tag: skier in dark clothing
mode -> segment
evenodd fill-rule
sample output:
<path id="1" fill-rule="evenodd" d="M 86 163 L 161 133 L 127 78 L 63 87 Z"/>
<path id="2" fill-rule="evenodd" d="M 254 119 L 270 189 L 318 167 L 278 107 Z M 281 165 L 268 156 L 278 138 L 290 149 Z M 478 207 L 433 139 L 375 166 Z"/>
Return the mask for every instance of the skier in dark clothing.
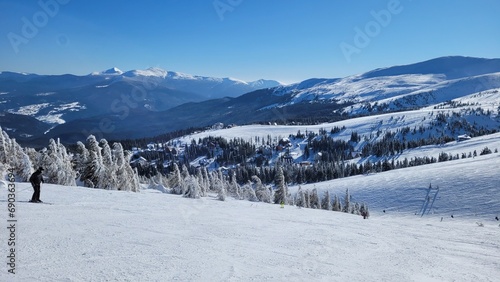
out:
<path id="1" fill-rule="evenodd" d="M 40 184 L 44 182 L 42 174 L 43 168 L 41 167 L 33 173 L 29 179 L 29 180 L 33 187 L 34 191 L 32 198 L 30 202 L 36 203 L 40 203 L 42 202 L 40 199 Z"/>

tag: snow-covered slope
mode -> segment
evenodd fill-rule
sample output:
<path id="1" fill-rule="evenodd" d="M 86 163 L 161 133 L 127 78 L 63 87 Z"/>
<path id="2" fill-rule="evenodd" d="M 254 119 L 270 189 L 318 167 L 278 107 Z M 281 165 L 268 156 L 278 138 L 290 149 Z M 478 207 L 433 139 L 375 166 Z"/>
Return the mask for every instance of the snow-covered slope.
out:
<path id="1" fill-rule="evenodd" d="M 498 154 L 475 158 L 320 183 L 314 186 L 320 190 L 327 189 L 340 195 L 348 187 L 356 201 L 365 201 L 370 205 L 371 217 L 365 221 L 359 216 L 335 212 L 276 205 L 233 200 L 221 202 L 209 197 L 194 200 L 150 190 L 134 193 L 52 185 L 42 185 L 42 199 L 53 205 L 21 203 L 30 197 L 32 190 L 28 183 L 16 183 L 16 275 L 8 274 L 9 265 L 4 264 L 0 273 L 0 281 L 282 281 L 336 281 L 359 280 L 394 281 L 496 281 L 500 274 L 500 225 L 492 218 L 500 212 L 499 188 L 495 185 L 500 158 Z M 413 214 L 422 204 L 429 182 L 441 189 L 431 214 L 421 217 Z M 4 223 L 0 244 L 6 257 L 9 253 L 7 242 L 8 235 L 6 187 L 2 185 L 0 200 L 6 211 L 0 215 Z M 302 188 L 312 189 L 313 185 Z"/>
<path id="2" fill-rule="evenodd" d="M 500 59 L 487 59 L 463 57 L 443 57 L 424 62 L 403 66 L 396 66 L 372 71 L 339 79 L 312 79 L 299 83 L 275 88 L 274 95 L 292 95 L 290 100 L 277 106 L 282 107 L 302 102 L 323 101 L 329 101 L 339 103 L 355 103 L 354 107 L 345 107 L 344 112 L 352 114 L 363 114 L 368 113 L 367 104 L 378 105 L 387 104 L 382 110 L 392 110 L 413 109 L 449 100 L 477 92 L 500 87 Z"/>
<path id="3" fill-rule="evenodd" d="M 406 65 L 396 66 L 377 69 L 366 73 L 362 76 L 365 78 L 388 76 L 395 76 L 407 74 L 441 74 L 446 76 L 446 78 L 451 80 L 465 77 L 474 76 L 495 72 L 499 72 L 500 59 L 492 59 L 456 56 L 449 56 L 432 59 L 422 62 Z"/>
<path id="4" fill-rule="evenodd" d="M 299 131 L 303 133 L 307 131 L 317 132 L 321 129 L 329 130 L 335 127 L 341 128 L 346 127 L 332 137 L 346 140 L 350 139 L 352 132 L 356 132 L 361 136 L 378 136 L 371 140 L 381 139 L 386 131 L 395 132 L 409 127 L 411 129 L 423 127 L 429 127 L 436 121 L 436 117 L 440 114 L 447 114 L 451 116 L 459 114 L 470 122 L 493 129 L 500 129 L 500 118 L 498 115 L 498 107 L 500 104 L 500 90 L 499 88 L 475 93 L 451 100 L 447 103 L 439 103 L 432 106 L 422 108 L 418 110 L 389 113 L 353 118 L 336 122 L 313 125 L 253 125 L 237 126 L 223 129 L 209 130 L 186 136 L 181 139 L 184 142 L 190 143 L 192 139 L 197 140 L 209 136 L 220 136 L 228 139 L 239 138 L 249 141 L 253 140 L 255 136 L 262 137 L 270 136 L 277 141 L 281 138 L 286 137 Z M 480 116 L 472 111 L 480 107 L 484 112 L 491 111 L 490 115 Z M 436 132 L 440 130 L 442 131 L 447 129 L 446 124 L 441 127 L 436 127 L 434 132 L 427 132 L 427 134 L 437 134 Z M 424 137 L 429 135 L 415 137 Z"/>

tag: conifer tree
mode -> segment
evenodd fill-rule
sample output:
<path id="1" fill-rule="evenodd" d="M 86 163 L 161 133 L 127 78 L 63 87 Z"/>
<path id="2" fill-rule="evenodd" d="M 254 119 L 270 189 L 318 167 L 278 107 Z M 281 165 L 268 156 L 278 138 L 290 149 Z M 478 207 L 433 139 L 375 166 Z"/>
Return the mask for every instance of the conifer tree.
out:
<path id="1" fill-rule="evenodd" d="M 226 199 L 227 192 L 226 187 L 222 179 L 218 178 L 217 178 L 215 182 L 216 183 L 217 191 L 218 194 L 217 195 L 218 200 L 223 201 L 227 200 Z"/>
<path id="2" fill-rule="evenodd" d="M 105 175 L 103 166 L 101 149 L 97 141 L 93 135 L 89 135 L 87 139 L 89 156 L 87 164 L 83 176 L 84 182 L 87 187 L 96 188 L 101 188 L 102 186 L 103 179 L 100 179 Z"/>
<path id="3" fill-rule="evenodd" d="M 344 198 L 344 202 L 343 209 L 342 211 L 346 213 L 350 213 L 351 211 L 350 194 L 348 189 L 346 189 L 346 193 Z"/>
<path id="4" fill-rule="evenodd" d="M 239 184 L 237 183 L 236 179 L 236 175 L 234 172 L 233 175 L 231 179 L 231 183 L 229 185 L 229 193 L 236 199 L 241 199 L 241 188 Z"/>
<path id="5" fill-rule="evenodd" d="M 338 195 L 334 195 L 333 206 L 332 205 L 332 210 L 335 211 L 339 212 L 343 210 L 342 209 L 340 201 L 338 197 L 336 196 Z"/>
<path id="6" fill-rule="evenodd" d="M 7 166 L 3 169 L 9 168 L 13 169 L 16 175 L 20 177 L 23 181 L 27 181 L 31 173 L 32 169 L 32 165 L 31 161 L 28 156 L 24 151 L 22 147 L 17 143 L 15 139 L 11 139 L 5 131 L 1 130 L 0 126 L 0 160 Z"/>
<path id="7" fill-rule="evenodd" d="M 56 145 L 54 139 L 50 139 L 49 142 L 48 148 L 44 148 L 40 151 L 41 155 L 41 159 L 40 166 L 44 169 L 43 173 L 45 177 L 44 180 L 48 183 L 61 184 L 62 180 L 59 177 L 59 164 L 62 162 L 59 158 Z"/>
<path id="8" fill-rule="evenodd" d="M 190 176 L 188 169 L 184 163 L 182 166 L 181 172 L 181 176 L 182 182 L 180 182 L 184 185 L 181 185 L 181 194 L 187 193 L 186 192 L 187 188 L 186 181 Z"/>
<path id="9" fill-rule="evenodd" d="M 76 186 L 76 181 L 77 175 L 75 170 L 74 169 L 72 161 L 73 157 L 69 154 L 68 153 L 65 147 L 61 144 L 59 138 L 57 141 L 58 152 L 60 160 L 61 160 L 60 169 L 59 174 L 60 172 L 60 178 L 64 180 L 63 181 L 62 185 L 71 186 Z"/>
<path id="10" fill-rule="evenodd" d="M 280 203 L 288 204 L 288 193 L 287 188 L 284 177 L 283 171 L 281 166 L 277 166 L 276 170 L 275 181 L 275 186 L 274 203 L 277 204 L 282 204 Z"/>
<path id="11" fill-rule="evenodd" d="M 317 209 L 321 208 L 320 207 L 320 201 L 317 189 L 315 187 L 312 191 L 312 194 L 310 196 L 310 201 L 309 199 L 310 207 L 310 208 Z"/>
<path id="12" fill-rule="evenodd" d="M 300 185 L 299 187 L 296 196 L 295 205 L 298 207 L 306 207 L 306 203 L 305 194 Z"/>
<path id="13" fill-rule="evenodd" d="M 370 215 L 368 207 L 365 203 L 362 203 L 360 209 L 360 215 L 365 219 L 369 218 Z"/>
<path id="14" fill-rule="evenodd" d="M 196 174 L 196 179 L 200 188 L 200 197 L 202 197 L 206 196 L 206 191 L 207 189 L 205 185 L 205 179 L 202 172 L 202 169 L 197 169 Z"/>
<path id="15" fill-rule="evenodd" d="M 259 201 L 267 203 L 271 203 L 271 194 L 268 188 L 263 185 L 261 179 L 255 175 L 251 177 L 255 187 L 255 193 Z"/>
<path id="16" fill-rule="evenodd" d="M 326 190 L 324 194 L 324 196 L 322 202 L 322 209 L 328 210 L 332 210 L 332 206 L 331 201 L 330 194 L 328 190 Z"/>
<path id="17" fill-rule="evenodd" d="M 87 165 L 89 162 L 89 153 L 87 149 L 84 144 L 80 141 L 77 141 L 76 153 L 74 156 L 75 169 L 78 177 L 79 177 L 80 181 L 84 182 L 85 181 L 84 177 L 84 173 Z"/>
<path id="18" fill-rule="evenodd" d="M 29 157 L 26 153 L 22 153 L 21 156 L 22 157 L 20 171 L 19 170 L 21 179 L 28 181 L 33 171 L 32 168 L 32 163 Z"/>
<path id="19" fill-rule="evenodd" d="M 117 171 L 115 162 L 113 160 L 111 149 L 106 139 L 101 139 L 100 141 L 102 148 L 102 160 L 103 166 L 101 179 L 102 179 L 101 185 L 98 187 L 104 189 L 118 189 L 117 184 L 116 173 Z"/>
<path id="20" fill-rule="evenodd" d="M 195 176 L 190 176 L 185 180 L 186 182 L 186 190 L 184 194 L 183 193 L 183 197 L 192 198 L 200 198 L 200 188 L 199 183 Z"/>
<path id="21" fill-rule="evenodd" d="M 3 131 L 1 127 L 0 128 L 0 163 L 7 164 L 7 152 L 8 142 L 9 138 L 6 132 Z"/>
<path id="22" fill-rule="evenodd" d="M 201 184 L 202 192 L 202 196 L 206 196 L 208 190 L 210 190 L 210 179 L 209 175 L 205 166 L 204 165 L 201 169 L 202 181 L 202 186 Z"/>
<path id="23" fill-rule="evenodd" d="M 173 194 L 182 194 L 184 189 L 183 187 L 184 185 L 184 180 L 182 179 L 180 171 L 178 165 L 175 163 L 173 163 L 173 170 L 170 178 L 169 179 L 169 185 L 172 190 Z"/>
<path id="24" fill-rule="evenodd" d="M 129 153 L 124 152 L 122 145 L 116 142 L 113 144 L 112 159 L 112 169 L 116 172 L 114 187 L 113 189 L 128 191 L 137 192 L 139 189 L 139 182 L 136 174 L 130 165 L 129 161 L 130 157 Z M 161 177 L 158 185 L 163 185 Z M 165 190 L 164 186 L 163 188 L 163 192 Z"/>
<path id="25" fill-rule="evenodd" d="M 305 202 L 305 206 L 306 208 L 310 208 L 311 207 L 310 200 L 310 192 L 309 190 L 305 190 L 304 193 Z"/>
<path id="26" fill-rule="evenodd" d="M 139 175 L 137 169 L 138 168 L 132 168 L 130 165 L 130 160 L 132 156 L 132 152 L 125 150 L 123 156 L 124 154 L 124 160 L 125 160 L 124 164 L 124 168 L 126 171 L 127 181 L 130 185 L 130 190 L 127 191 L 136 192 L 140 191 L 140 184 Z"/>
<path id="27" fill-rule="evenodd" d="M 242 189 L 242 199 L 245 199 L 250 201 L 255 202 L 259 201 L 256 195 L 255 191 L 252 186 L 252 182 L 251 181 L 247 181 L 249 182 L 243 186 Z"/>

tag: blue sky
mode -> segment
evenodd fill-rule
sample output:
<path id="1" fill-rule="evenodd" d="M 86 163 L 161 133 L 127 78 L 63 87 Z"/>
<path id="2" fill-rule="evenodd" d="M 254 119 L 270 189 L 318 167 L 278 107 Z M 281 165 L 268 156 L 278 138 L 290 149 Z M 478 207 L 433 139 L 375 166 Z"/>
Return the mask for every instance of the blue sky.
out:
<path id="1" fill-rule="evenodd" d="M 434 1 L 388 0 L 373 1 L 295 0 L 172 0 L 117 1 L 45 0 L 37 1 L 0 0 L 0 71 L 10 71 L 49 74 L 71 73 L 81 75 L 116 67 L 124 71 L 152 67 L 205 76 L 232 77 L 250 81 L 262 78 L 279 80 L 286 83 L 296 82 L 315 77 L 340 77 L 365 72 L 375 68 L 412 63 L 442 56 L 457 55 L 491 58 L 500 58 L 500 1 L 493 0 L 475 1 L 452 0 Z"/>

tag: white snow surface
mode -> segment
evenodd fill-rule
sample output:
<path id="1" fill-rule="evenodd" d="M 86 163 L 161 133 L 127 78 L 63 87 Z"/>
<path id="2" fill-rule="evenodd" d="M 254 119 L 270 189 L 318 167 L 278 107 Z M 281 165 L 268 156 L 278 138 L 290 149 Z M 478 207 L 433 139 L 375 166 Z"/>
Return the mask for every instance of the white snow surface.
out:
<path id="1" fill-rule="evenodd" d="M 48 103 L 43 103 L 39 104 L 35 104 L 19 107 L 17 111 L 15 110 L 8 110 L 10 113 L 24 115 L 32 116 L 36 115 L 39 111 L 50 106 L 50 104 Z"/>
<path id="2" fill-rule="evenodd" d="M 391 109 L 400 109 L 404 106 L 409 108 L 420 107 L 451 100 L 466 95 L 500 87 L 500 72 L 448 80 L 444 74 L 407 74 L 366 78 L 364 75 L 356 75 L 338 79 L 312 79 L 290 85 L 278 87 L 273 91 L 275 95 L 291 94 L 293 98 L 284 104 L 270 106 L 279 107 L 292 104 L 317 100 L 335 100 L 340 103 L 351 102 L 357 103 L 352 107 L 348 106 L 343 111 L 354 114 L 364 112 L 360 109 L 366 103 L 388 104 Z"/>
<path id="3" fill-rule="evenodd" d="M 137 193 L 42 184 L 41 198 L 52 205 L 21 202 L 30 198 L 32 190 L 28 183 L 16 183 L 16 275 L 7 273 L 8 266 L 4 263 L 0 272 L 0 281 L 359 281 L 500 281 L 500 225 L 494 218 L 500 211 L 500 202 L 498 181 L 499 153 L 484 156 L 368 175 L 347 178 L 308 185 L 302 189 L 328 189 L 340 196 L 349 187 L 355 201 L 367 201 L 372 216 L 365 220 L 359 216 L 329 211 L 309 209 L 229 199 L 225 202 L 217 201 L 214 196 L 197 199 L 188 199 L 147 189 Z M 414 213 L 422 204 L 429 181 L 441 189 L 431 214 L 420 217 Z M 1 189 L 0 205 L 5 206 L 0 216 L 4 225 L 0 242 L 5 261 L 8 254 L 7 192 L 4 184 Z"/>

